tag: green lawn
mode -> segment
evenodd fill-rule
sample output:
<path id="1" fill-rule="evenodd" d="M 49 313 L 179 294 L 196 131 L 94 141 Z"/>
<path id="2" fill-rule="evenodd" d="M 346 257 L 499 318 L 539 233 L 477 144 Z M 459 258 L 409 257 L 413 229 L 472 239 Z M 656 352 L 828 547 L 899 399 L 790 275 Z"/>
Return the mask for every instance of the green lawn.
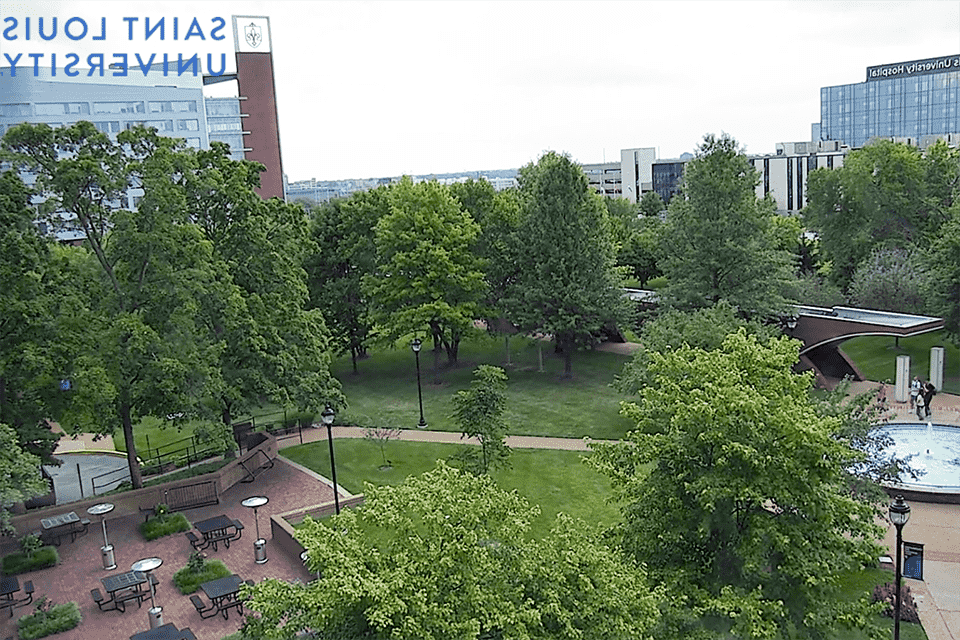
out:
<path id="1" fill-rule="evenodd" d="M 892 571 L 876 568 L 845 575 L 842 580 L 842 592 L 849 599 L 859 598 L 864 593 L 871 594 L 876 585 L 894 581 L 894 576 Z M 900 636 L 902 640 L 926 640 L 927 636 L 920 624 L 901 622 Z M 878 614 L 873 620 L 882 629 L 889 629 L 892 636 L 893 624 L 893 619 Z M 849 632 L 835 640 L 868 640 L 869 636 L 863 633 Z"/>
<path id="2" fill-rule="evenodd" d="M 619 520 L 618 507 L 608 501 L 612 493 L 608 479 L 583 463 L 584 452 L 518 449 L 511 452 L 511 468 L 497 470 L 490 475 L 506 490 L 516 490 L 530 502 L 540 507 L 542 513 L 533 523 L 533 535 L 541 536 L 547 533 L 557 513 L 562 512 L 606 527 Z M 447 459 L 460 449 L 460 445 L 395 441 L 387 443 L 386 453 L 392 467 L 381 470 L 383 463 L 379 448 L 376 444 L 360 439 L 338 439 L 335 445 L 338 484 L 353 493 L 363 493 L 364 483 L 393 485 L 401 483 L 409 474 L 417 475 L 434 468 L 437 459 Z M 330 478 L 329 451 L 325 441 L 281 449 L 281 455 L 326 477 Z"/>
<path id="3" fill-rule="evenodd" d="M 552 343 L 520 338 L 511 338 L 511 366 L 505 366 L 504 340 L 478 335 L 460 346 L 459 367 L 445 369 L 446 355 L 440 355 L 440 372 L 434 373 L 434 356 L 429 341 L 420 353 L 421 379 L 425 420 L 431 430 L 460 431 L 452 418 L 452 398 L 456 392 L 469 386 L 475 367 L 480 364 L 504 366 L 509 378 L 506 416 L 511 434 L 614 439 L 623 436 L 632 425 L 619 414 L 619 402 L 629 398 L 609 386 L 629 358 L 619 355 L 596 351 L 577 352 L 573 360 L 573 379 L 561 380 L 563 362 L 553 352 Z M 400 428 L 414 428 L 419 420 L 415 356 L 409 348 L 370 351 L 372 356 L 360 362 L 358 374 L 353 374 L 349 356 L 338 359 L 331 368 L 341 382 L 349 405 L 337 418 L 338 423 L 365 426 L 375 425 Z M 538 345 L 543 347 L 544 372 L 538 372 Z"/>
<path id="4" fill-rule="evenodd" d="M 911 371 L 910 377 L 918 376 L 925 381 L 929 378 L 930 347 L 940 346 L 945 348 L 944 392 L 960 395 L 960 355 L 956 346 L 948 342 L 941 331 L 908 338 L 900 338 L 898 347 L 896 338 L 875 336 L 853 338 L 842 343 L 841 348 L 857 366 L 868 380 L 894 382 L 896 374 L 896 357 L 901 354 L 910 356 Z"/>

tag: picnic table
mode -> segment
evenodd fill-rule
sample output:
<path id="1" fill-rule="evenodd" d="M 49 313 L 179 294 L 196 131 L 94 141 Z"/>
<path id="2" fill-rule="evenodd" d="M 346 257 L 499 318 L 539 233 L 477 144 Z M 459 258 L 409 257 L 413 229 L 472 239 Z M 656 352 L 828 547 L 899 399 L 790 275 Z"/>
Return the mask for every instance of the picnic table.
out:
<path id="1" fill-rule="evenodd" d="M 229 609 L 236 607 L 239 613 L 243 614 L 242 601 L 238 599 L 238 594 L 243 581 L 238 575 L 234 574 L 225 577 L 203 583 L 199 586 L 211 601 L 216 609 L 223 615 L 224 619 L 228 619 Z"/>
<path id="2" fill-rule="evenodd" d="M 216 551 L 218 543 L 223 542 L 226 547 L 229 548 L 230 542 L 239 539 L 242 531 L 237 522 L 225 515 L 221 514 L 205 520 L 195 523 L 194 526 L 201 534 L 203 538 L 202 543 L 197 547 L 200 549 L 210 546 Z"/>
<path id="3" fill-rule="evenodd" d="M 26 583 L 27 598 L 22 599 L 18 599 L 14 596 L 22 589 L 18 578 L 16 575 L 0 577 L 0 609 L 4 608 L 8 608 L 10 617 L 12 618 L 14 608 L 28 603 L 32 601 L 34 588 L 31 580 Z"/>
<path id="4" fill-rule="evenodd" d="M 158 627 L 137 633 L 129 637 L 132 640 L 196 640 L 194 635 L 188 627 L 180 630 L 172 623 L 167 623 Z"/>
<path id="5" fill-rule="evenodd" d="M 40 519 L 42 530 L 40 533 L 40 537 L 44 542 L 51 543 L 58 547 L 63 537 L 71 536 L 71 542 L 76 540 L 77 536 L 86 534 L 90 522 L 87 518 L 82 519 L 73 511 L 67 513 Z"/>
<path id="6" fill-rule="evenodd" d="M 148 584 L 148 578 L 145 573 L 137 571 L 130 571 L 100 578 L 102 585 L 110 598 L 98 604 L 102 610 L 109 610 L 114 609 L 125 612 L 125 602 L 136 599 L 139 609 L 142 603 L 150 594 L 148 589 L 141 589 L 142 585 Z"/>

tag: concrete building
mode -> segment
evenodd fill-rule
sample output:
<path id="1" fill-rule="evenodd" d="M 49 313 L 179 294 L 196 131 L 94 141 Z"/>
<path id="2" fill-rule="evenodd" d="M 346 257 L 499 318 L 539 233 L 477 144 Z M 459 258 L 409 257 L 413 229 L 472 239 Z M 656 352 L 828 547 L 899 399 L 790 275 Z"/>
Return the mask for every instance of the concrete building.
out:
<path id="1" fill-rule="evenodd" d="M 269 22 L 267 17 L 233 16 L 234 38 L 237 74 L 204 74 L 201 60 L 191 65 L 172 61 L 136 68 L 122 69 L 112 65 L 107 69 L 74 69 L 27 66 L 0 68 L 0 136 L 16 124 L 27 122 L 64 126 L 83 120 L 91 121 L 100 130 L 114 138 L 118 132 L 140 124 L 155 127 L 161 135 L 182 138 L 193 148 L 209 148 L 211 140 L 229 144 L 232 158 L 256 160 L 267 168 L 261 175 L 260 196 L 284 198 Z M 203 86 L 235 81 L 236 95 L 229 97 L 207 97 Z M 130 191 L 126 205 L 135 208 L 136 192 Z"/>

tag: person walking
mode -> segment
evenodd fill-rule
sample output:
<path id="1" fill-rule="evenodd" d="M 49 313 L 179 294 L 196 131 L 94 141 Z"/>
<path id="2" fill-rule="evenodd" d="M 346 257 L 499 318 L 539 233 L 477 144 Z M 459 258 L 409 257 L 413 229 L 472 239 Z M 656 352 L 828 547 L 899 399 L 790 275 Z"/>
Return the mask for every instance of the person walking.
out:
<path id="1" fill-rule="evenodd" d="M 925 408 L 925 416 L 930 417 L 932 413 L 932 407 L 931 405 L 933 396 L 936 394 L 936 386 L 931 382 L 927 382 L 923 387 L 921 394 Z"/>
<path id="2" fill-rule="evenodd" d="M 915 408 L 917 398 L 921 390 L 922 385 L 919 376 L 915 376 L 911 383 L 910 396 L 910 405 L 911 409 Z"/>
<path id="3" fill-rule="evenodd" d="M 922 420 L 926 417 L 925 408 L 925 402 L 924 395 L 918 393 L 915 399 L 915 407 L 918 420 Z"/>

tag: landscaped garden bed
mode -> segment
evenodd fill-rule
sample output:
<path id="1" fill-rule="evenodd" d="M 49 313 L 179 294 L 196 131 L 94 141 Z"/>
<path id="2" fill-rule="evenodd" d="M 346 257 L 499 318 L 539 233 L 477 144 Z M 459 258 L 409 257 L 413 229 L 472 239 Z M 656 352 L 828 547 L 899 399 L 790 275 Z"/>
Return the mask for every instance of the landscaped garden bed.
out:
<path id="1" fill-rule="evenodd" d="M 36 603 L 33 614 L 23 616 L 17 621 L 18 635 L 21 640 L 33 640 L 75 628 L 80 624 L 82 617 L 76 602 L 70 602 L 63 604 L 55 605 L 44 596 Z"/>
<path id="2" fill-rule="evenodd" d="M 4 575 L 14 575 L 47 568 L 55 566 L 59 561 L 59 554 L 54 546 L 43 546 L 38 536 L 29 534 L 22 537 L 20 541 L 21 551 L 4 556 L 2 560 L 2 571 Z"/>

